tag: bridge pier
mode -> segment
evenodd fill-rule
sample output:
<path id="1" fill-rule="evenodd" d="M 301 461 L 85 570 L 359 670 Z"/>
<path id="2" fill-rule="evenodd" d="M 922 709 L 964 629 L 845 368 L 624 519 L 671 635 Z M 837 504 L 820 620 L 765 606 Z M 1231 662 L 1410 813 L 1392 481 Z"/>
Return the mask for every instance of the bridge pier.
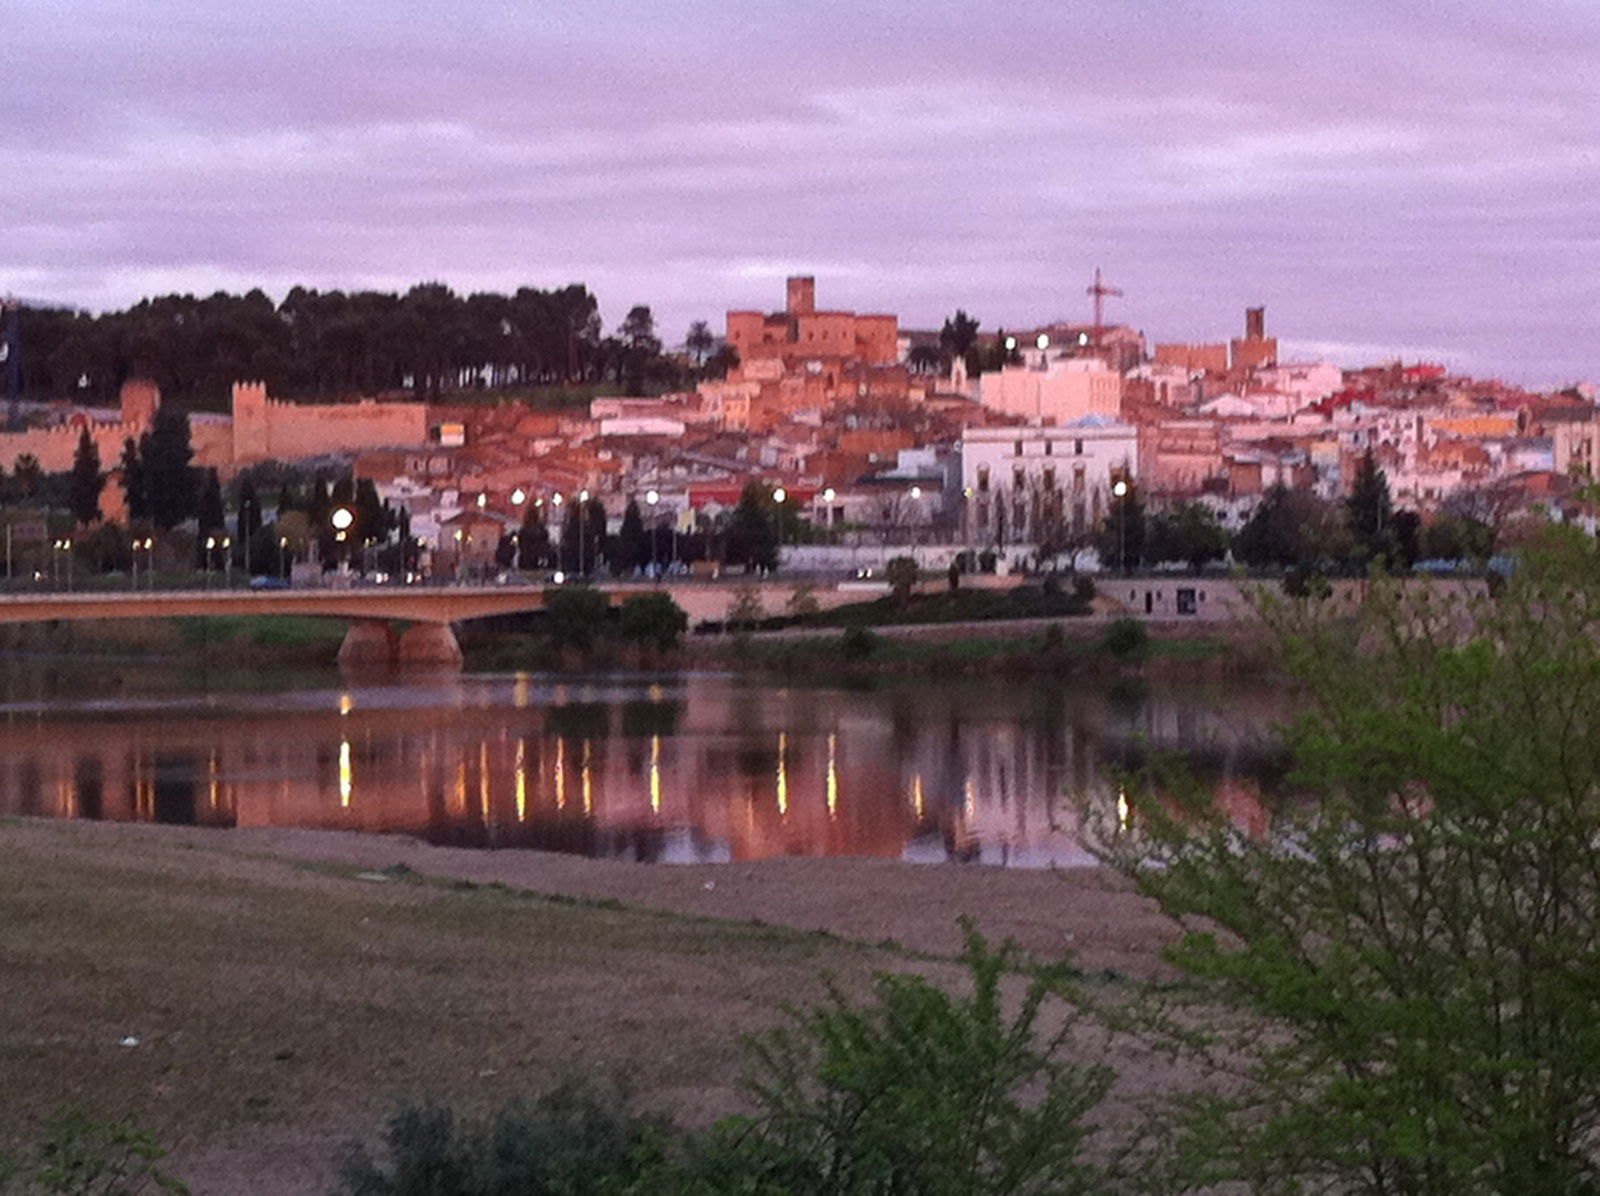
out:
<path id="1" fill-rule="evenodd" d="M 463 653 L 450 625 L 446 623 L 414 623 L 399 635 L 396 649 L 395 662 L 402 666 L 413 665 L 460 668 L 463 662 Z"/>
<path id="2" fill-rule="evenodd" d="M 398 633 L 388 620 L 362 619 L 352 621 L 338 654 L 339 664 L 348 667 L 372 667 L 417 666 L 459 668 L 463 662 L 463 654 L 449 623 L 418 622 Z"/>
<path id="3" fill-rule="evenodd" d="M 337 658 L 342 666 L 389 666 L 396 658 L 397 636 L 387 620 L 363 619 L 351 621 Z"/>

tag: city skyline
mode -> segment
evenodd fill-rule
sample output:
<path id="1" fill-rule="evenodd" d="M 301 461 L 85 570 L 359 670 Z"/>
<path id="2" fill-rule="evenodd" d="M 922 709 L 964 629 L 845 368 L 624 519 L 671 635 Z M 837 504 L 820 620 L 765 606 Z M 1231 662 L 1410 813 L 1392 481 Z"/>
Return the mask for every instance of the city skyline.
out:
<path id="1" fill-rule="evenodd" d="M 1096 265 L 1128 293 L 1107 311 L 1158 340 L 1214 340 L 1236 334 L 1242 307 L 1263 302 L 1287 353 L 1352 363 L 1401 356 L 1544 386 L 1595 377 L 1593 251 L 1600 214 L 1594 183 L 1600 18 L 1576 4 L 1544 3 L 1501 14 L 1470 4 L 1422 7 L 1353 1 L 1325 7 L 1076 4 L 1041 13 L 1005 5 L 974 15 L 951 3 L 742 10 L 709 1 L 666 13 L 607 3 L 533 14 L 469 5 L 442 25 L 420 8 L 281 4 L 268 14 L 98 0 L 78 6 L 70 23 L 44 4 L 23 0 L 8 25 L 13 116 L 0 135 L 11 169 L 0 203 L 0 291 L 100 310 L 172 290 L 398 287 L 435 277 L 463 291 L 586 282 L 601 298 L 608 331 L 634 302 L 650 304 L 670 341 L 697 318 L 719 327 L 726 308 L 772 308 L 776 283 L 791 272 L 816 275 L 821 306 L 897 313 L 905 327 L 935 326 L 959 305 L 993 327 L 1089 316 L 1085 288 Z"/>

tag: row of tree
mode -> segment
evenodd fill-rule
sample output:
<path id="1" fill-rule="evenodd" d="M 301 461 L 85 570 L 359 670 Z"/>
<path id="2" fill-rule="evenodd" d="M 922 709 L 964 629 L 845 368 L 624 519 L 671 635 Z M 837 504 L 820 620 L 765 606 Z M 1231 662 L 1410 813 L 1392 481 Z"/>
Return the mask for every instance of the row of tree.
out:
<path id="1" fill-rule="evenodd" d="M 222 408 L 236 379 L 264 379 L 273 393 L 294 398 L 372 394 L 404 389 L 430 395 L 475 388 L 522 387 L 613 381 L 634 393 L 677 386 L 704 375 L 719 375 L 738 360 L 699 320 L 686 337 L 687 360 L 666 353 L 649 306 L 634 306 L 611 335 L 605 334 L 596 297 L 583 285 L 461 295 L 441 283 L 429 282 L 398 292 L 319 290 L 295 286 L 278 305 L 259 289 L 244 294 L 166 295 L 98 315 L 63 309 L 24 309 L 19 316 L 21 383 L 25 397 L 110 401 L 127 377 L 152 377 L 165 395 L 190 408 Z"/>
<path id="2" fill-rule="evenodd" d="M 1193 501 L 1179 503 L 1159 513 L 1149 513 L 1136 487 L 1114 501 L 1105 522 L 1077 539 L 1060 533 L 1044 537 L 1047 555 L 1093 547 L 1104 564 L 1131 569 L 1181 561 L 1197 571 L 1230 553 L 1241 565 L 1265 569 L 1361 569 L 1380 558 L 1389 568 L 1409 568 L 1422 559 L 1485 561 L 1495 553 L 1499 534 L 1493 522 L 1467 501 L 1441 512 L 1425 524 L 1417 512 L 1394 507 L 1385 475 L 1370 452 L 1363 457 L 1348 496 L 1337 502 L 1323 499 L 1309 490 L 1278 484 L 1268 488 L 1246 524 L 1231 536 L 1209 506 Z"/>

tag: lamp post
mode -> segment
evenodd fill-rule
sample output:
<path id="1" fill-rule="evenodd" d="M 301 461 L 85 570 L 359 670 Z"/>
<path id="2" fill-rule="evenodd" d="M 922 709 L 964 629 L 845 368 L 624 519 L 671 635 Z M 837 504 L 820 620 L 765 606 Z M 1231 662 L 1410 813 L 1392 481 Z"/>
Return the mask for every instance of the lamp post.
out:
<path id="1" fill-rule="evenodd" d="M 586 544 L 586 522 L 587 506 L 589 499 L 589 491 L 585 488 L 579 491 L 578 499 L 579 503 L 578 512 L 578 575 L 585 578 L 587 574 L 585 566 Z"/>
<path id="2" fill-rule="evenodd" d="M 774 572 L 781 566 L 783 519 L 783 505 L 788 497 L 785 487 L 779 486 L 773 490 L 773 498 L 776 508 L 776 522 L 777 542 Z"/>
<path id="3" fill-rule="evenodd" d="M 922 491 L 920 485 L 914 485 L 910 488 L 909 495 L 913 502 L 911 526 L 912 536 L 913 559 L 917 558 L 917 550 L 920 545 L 920 526 L 923 512 L 921 503 Z"/>
<path id="4" fill-rule="evenodd" d="M 220 543 L 224 554 L 225 572 L 225 587 L 231 590 L 231 571 L 232 567 L 231 548 L 231 538 L 225 536 Z"/>
<path id="5" fill-rule="evenodd" d="M 1118 527 L 1118 542 L 1119 574 L 1126 577 L 1125 550 L 1125 502 L 1129 489 L 1127 481 L 1123 478 L 1119 478 L 1113 483 L 1112 492 L 1117 501 Z"/>
<path id="6" fill-rule="evenodd" d="M 659 520 L 656 508 L 660 498 L 659 492 L 652 488 L 646 492 L 646 501 L 651 511 L 650 550 L 650 569 L 652 578 L 659 581 L 659 574 L 657 570 L 657 549 L 656 544 L 659 527 Z"/>
<path id="7" fill-rule="evenodd" d="M 1036 339 L 1036 345 L 1040 353 L 1040 371 L 1036 383 L 1036 418 L 1042 422 L 1043 414 L 1043 391 L 1045 375 L 1048 371 L 1048 362 L 1047 351 L 1050 344 L 1049 336 L 1041 332 Z"/>
<path id="8" fill-rule="evenodd" d="M 280 536 L 278 540 L 279 552 L 279 572 L 285 581 L 289 581 L 289 571 L 287 553 L 287 537 Z"/>

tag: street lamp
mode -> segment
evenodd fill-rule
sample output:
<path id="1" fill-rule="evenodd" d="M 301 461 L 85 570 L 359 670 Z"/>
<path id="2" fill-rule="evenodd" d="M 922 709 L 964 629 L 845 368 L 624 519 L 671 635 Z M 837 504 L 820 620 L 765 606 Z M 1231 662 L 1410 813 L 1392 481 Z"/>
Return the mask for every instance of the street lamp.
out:
<path id="1" fill-rule="evenodd" d="M 585 565 L 586 516 L 589 493 L 588 488 L 583 488 L 578 495 L 578 528 L 579 532 L 578 543 L 578 573 L 580 577 L 587 576 Z"/>
<path id="2" fill-rule="evenodd" d="M 288 540 L 286 536 L 280 536 L 278 540 L 279 552 L 279 572 L 283 577 L 285 581 L 289 580 L 289 573 L 287 556 L 286 552 Z"/>
<path id="3" fill-rule="evenodd" d="M 225 582 L 226 588 L 231 589 L 231 569 L 232 565 L 231 550 L 231 538 L 225 536 L 221 541 L 221 545 L 224 554 L 225 570 Z"/>
<path id="4" fill-rule="evenodd" d="M 526 500 L 527 495 L 523 488 L 518 487 L 512 491 L 511 498 L 513 505 L 520 507 Z"/>
<path id="5" fill-rule="evenodd" d="M 213 556 L 217 542 L 215 536 L 208 536 L 205 542 L 206 551 L 204 560 L 206 588 L 210 590 Z"/>

